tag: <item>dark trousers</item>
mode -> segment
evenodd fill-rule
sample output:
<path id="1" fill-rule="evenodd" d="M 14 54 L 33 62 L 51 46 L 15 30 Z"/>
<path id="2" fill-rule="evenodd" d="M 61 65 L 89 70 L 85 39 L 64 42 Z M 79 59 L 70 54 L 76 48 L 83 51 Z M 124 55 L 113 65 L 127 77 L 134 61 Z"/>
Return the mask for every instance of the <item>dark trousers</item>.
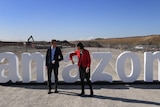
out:
<path id="1" fill-rule="evenodd" d="M 52 71 L 54 71 L 55 83 L 55 90 L 57 90 L 58 80 L 58 67 L 51 66 L 49 67 L 48 68 L 48 73 L 47 71 L 48 75 L 48 82 L 49 90 L 53 89 L 52 88 L 51 83 Z"/>
<path id="2" fill-rule="evenodd" d="M 87 74 L 86 72 L 86 68 L 80 67 L 79 68 L 79 72 L 80 76 L 81 84 L 82 93 L 84 93 L 84 79 L 88 80 L 87 81 L 88 86 L 89 84 L 90 91 L 93 91 L 92 86 L 90 79 L 90 70 Z"/>

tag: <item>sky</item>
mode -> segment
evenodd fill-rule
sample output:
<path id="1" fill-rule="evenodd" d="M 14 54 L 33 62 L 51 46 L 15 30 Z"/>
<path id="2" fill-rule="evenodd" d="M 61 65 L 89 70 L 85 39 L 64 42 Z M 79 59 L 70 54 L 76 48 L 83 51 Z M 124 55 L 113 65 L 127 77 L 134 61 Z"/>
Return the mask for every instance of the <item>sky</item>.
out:
<path id="1" fill-rule="evenodd" d="M 36 41 L 50 41 L 51 39 L 64 40 L 72 41 L 73 40 L 85 40 L 97 38 L 116 38 L 136 36 L 142 36 L 156 34 L 160 34 L 160 0 L 0 0 L 0 41 L 27 41 L 28 37 L 32 35 Z"/>

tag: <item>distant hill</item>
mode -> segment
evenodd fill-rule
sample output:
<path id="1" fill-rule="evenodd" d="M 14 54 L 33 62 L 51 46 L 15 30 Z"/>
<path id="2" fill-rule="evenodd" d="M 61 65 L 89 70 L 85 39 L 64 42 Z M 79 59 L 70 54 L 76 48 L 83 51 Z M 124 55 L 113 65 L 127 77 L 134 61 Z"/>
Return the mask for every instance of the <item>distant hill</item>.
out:
<path id="1" fill-rule="evenodd" d="M 139 45 L 160 45 L 160 35 L 150 35 L 148 36 L 139 36 L 131 37 L 117 38 L 102 39 L 101 40 L 97 39 L 96 39 L 92 41 L 102 42 L 103 44 L 103 42 L 111 44 L 124 44 Z"/>
<path id="2" fill-rule="evenodd" d="M 98 47 L 104 47 L 110 45 L 160 45 L 160 35 L 149 35 L 147 36 L 136 36 L 132 37 L 116 38 L 98 38 L 91 40 L 81 41 L 85 46 Z M 74 43 L 79 41 L 73 41 L 75 42 L 71 42 Z"/>
<path id="3" fill-rule="evenodd" d="M 120 44 L 122 48 L 122 44 L 124 46 L 129 46 L 133 45 L 131 46 L 142 45 L 158 45 L 156 46 L 160 45 L 160 35 L 149 35 L 147 36 L 137 36 L 131 37 L 115 38 L 98 38 L 90 40 L 85 40 L 81 41 L 83 40 L 77 41 L 66 41 L 68 40 L 61 41 L 57 41 L 58 45 L 60 45 L 64 47 L 69 46 L 74 47 L 78 42 L 82 42 L 86 47 L 111 47 L 116 48 L 120 46 Z M 24 42 L 19 42 L 13 41 L 15 42 L 0 41 L 0 46 L 10 46 L 14 45 L 23 46 L 24 44 Z M 50 45 L 50 43 L 45 41 L 37 41 L 33 42 L 30 42 L 36 46 L 40 46 L 42 47 L 48 45 Z"/>

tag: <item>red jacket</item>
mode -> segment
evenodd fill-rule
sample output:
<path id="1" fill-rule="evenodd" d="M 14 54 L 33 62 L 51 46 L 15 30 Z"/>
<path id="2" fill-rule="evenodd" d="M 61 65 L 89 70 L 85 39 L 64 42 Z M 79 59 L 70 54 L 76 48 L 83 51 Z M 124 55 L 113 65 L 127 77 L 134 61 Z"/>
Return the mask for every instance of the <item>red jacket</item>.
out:
<path id="1" fill-rule="evenodd" d="M 80 50 L 75 51 L 75 52 L 70 54 L 70 60 L 72 60 L 72 56 L 77 55 L 79 60 L 78 61 L 78 65 L 80 68 L 80 65 L 85 68 L 89 67 L 90 69 L 91 60 L 90 55 L 88 50 L 84 49 L 83 49 L 81 57 L 80 54 Z"/>

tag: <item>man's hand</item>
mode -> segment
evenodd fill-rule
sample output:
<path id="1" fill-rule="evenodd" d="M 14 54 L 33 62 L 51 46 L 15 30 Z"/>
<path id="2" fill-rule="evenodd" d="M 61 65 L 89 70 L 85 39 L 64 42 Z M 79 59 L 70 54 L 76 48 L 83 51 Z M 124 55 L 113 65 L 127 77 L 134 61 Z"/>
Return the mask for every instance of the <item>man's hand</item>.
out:
<path id="1" fill-rule="evenodd" d="M 74 64 L 74 61 L 72 59 L 72 64 Z"/>
<path id="2" fill-rule="evenodd" d="M 90 68 L 88 66 L 86 69 L 86 73 L 89 73 Z"/>
<path id="3" fill-rule="evenodd" d="M 55 64 L 55 60 L 54 61 L 53 59 L 52 64 Z"/>

